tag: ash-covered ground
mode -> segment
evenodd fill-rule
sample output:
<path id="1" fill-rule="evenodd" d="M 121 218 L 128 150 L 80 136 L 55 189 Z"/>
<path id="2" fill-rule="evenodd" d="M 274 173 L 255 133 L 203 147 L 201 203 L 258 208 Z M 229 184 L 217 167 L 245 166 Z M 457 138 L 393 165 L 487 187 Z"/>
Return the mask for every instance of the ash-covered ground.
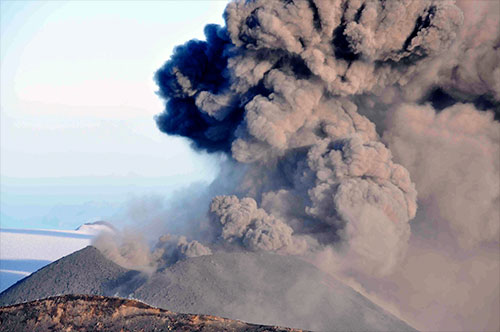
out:
<path id="1" fill-rule="evenodd" d="M 46 266 L 0 294 L 0 305 L 5 306 L 61 294 L 89 294 L 115 296 L 136 299 L 157 307 L 181 313 L 206 314 L 235 319 L 258 324 L 285 326 L 310 330 L 338 331 L 417 331 L 349 287 L 298 258 L 269 253 L 251 253 L 247 252 L 219 253 L 182 260 L 167 268 L 148 275 L 143 272 L 125 269 L 108 260 L 95 247 L 88 247 Z"/>

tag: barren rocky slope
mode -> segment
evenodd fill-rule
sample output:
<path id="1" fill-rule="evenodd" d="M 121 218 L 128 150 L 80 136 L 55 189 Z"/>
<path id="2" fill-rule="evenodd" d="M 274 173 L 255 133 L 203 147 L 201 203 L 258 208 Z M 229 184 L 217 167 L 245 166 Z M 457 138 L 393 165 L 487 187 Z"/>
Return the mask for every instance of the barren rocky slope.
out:
<path id="1" fill-rule="evenodd" d="M 114 287 L 114 282 L 127 274 L 134 273 L 122 267 L 107 259 L 95 247 L 89 246 L 85 248 L 60 259 L 46 266 L 15 284 L 0 294 L 0 305 L 8 305 L 63 294 L 84 294 L 107 295 L 109 287 Z"/>
<path id="2" fill-rule="evenodd" d="M 150 304 L 175 311 L 216 315 L 256 323 L 324 331 L 336 328 L 343 331 L 415 331 L 412 328 L 339 281 L 323 273 L 312 265 L 294 257 L 267 253 L 256 253 L 241 252 L 237 253 L 219 253 L 209 256 L 202 256 L 179 262 L 169 268 L 155 274 L 133 292 L 133 296 Z"/>
<path id="3" fill-rule="evenodd" d="M 249 324 L 233 320 L 212 316 L 200 315 L 178 314 L 165 310 L 152 307 L 137 301 L 99 296 L 83 295 L 66 295 L 0 308 L 0 331 L 70 331 L 204 331 L 208 332 L 239 331 L 270 331 L 301 331 L 291 329 Z"/>
<path id="4" fill-rule="evenodd" d="M 258 324 L 277 325 L 310 330 L 367 331 L 417 331 L 341 282 L 320 271 L 312 265 L 295 257 L 266 253 L 232 252 L 192 258 L 179 262 L 150 276 L 139 272 L 123 269 L 107 259 L 95 248 L 87 247 L 42 269 L 8 289 L 0 295 L 0 306 L 62 294 L 75 294 L 79 293 L 117 296 L 138 299 L 154 306 L 177 312 L 214 315 Z"/>

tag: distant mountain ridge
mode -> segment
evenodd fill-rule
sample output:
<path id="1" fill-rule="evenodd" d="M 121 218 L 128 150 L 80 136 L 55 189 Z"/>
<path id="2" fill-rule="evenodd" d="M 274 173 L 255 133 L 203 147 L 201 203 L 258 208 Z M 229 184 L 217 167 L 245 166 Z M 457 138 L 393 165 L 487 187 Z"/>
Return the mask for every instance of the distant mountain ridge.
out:
<path id="1" fill-rule="evenodd" d="M 117 232 L 116 228 L 110 223 L 105 221 L 99 220 L 98 221 L 85 223 L 76 228 L 75 230 L 83 233 L 96 234 L 100 233 L 101 232 L 108 232 L 112 233 Z"/>

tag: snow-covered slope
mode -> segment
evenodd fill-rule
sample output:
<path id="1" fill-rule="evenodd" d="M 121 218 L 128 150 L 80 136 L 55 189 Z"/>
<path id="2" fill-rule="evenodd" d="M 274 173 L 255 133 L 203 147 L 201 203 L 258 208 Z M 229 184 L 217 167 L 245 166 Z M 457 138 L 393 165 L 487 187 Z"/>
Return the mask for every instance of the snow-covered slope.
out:
<path id="1" fill-rule="evenodd" d="M 87 246 L 90 245 L 93 238 L 102 231 L 113 231 L 113 227 L 105 222 L 83 224 L 76 230 L 53 230 L 31 229 L 0 229 L 0 292 L 6 289 L 19 280 L 27 276 L 50 263 Z"/>

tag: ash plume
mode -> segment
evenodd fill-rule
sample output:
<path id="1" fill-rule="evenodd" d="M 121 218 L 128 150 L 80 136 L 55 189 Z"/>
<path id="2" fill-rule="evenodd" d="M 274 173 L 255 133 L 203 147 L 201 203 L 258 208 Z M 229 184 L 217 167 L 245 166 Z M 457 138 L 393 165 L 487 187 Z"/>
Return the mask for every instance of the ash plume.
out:
<path id="1" fill-rule="evenodd" d="M 391 153 L 381 142 L 372 122 L 357 112 L 358 106 L 349 99 L 349 95 L 366 93 L 393 85 L 403 86 L 412 76 L 418 75 L 417 69 L 442 54 L 453 42 L 462 19 L 460 10 L 451 4 L 439 2 L 385 3 L 295 1 L 291 2 L 230 2 L 225 12 L 226 27 L 208 25 L 205 30 L 207 41 L 192 41 L 176 49 L 173 56 L 156 75 L 161 94 L 167 101 L 166 111 L 157 117 L 158 127 L 166 133 L 188 137 L 196 148 L 227 153 L 235 160 L 252 168 L 240 187 L 240 197 L 247 202 L 246 196 L 256 203 L 254 209 L 228 198 L 226 204 L 234 204 L 233 210 L 244 208 L 248 225 L 253 217 L 271 233 L 300 237 L 305 235 L 310 246 L 315 247 L 335 242 L 364 266 L 375 272 L 385 274 L 403 257 L 410 231 L 408 222 L 416 212 L 416 192 L 406 169 L 392 161 Z M 259 205 L 269 196 L 274 196 L 273 205 L 285 207 L 279 196 L 299 202 L 301 212 L 281 210 L 280 215 L 294 215 L 293 227 L 283 227 L 280 217 L 262 217 Z M 250 247 L 278 249 L 294 241 L 273 235 L 273 239 L 284 243 L 272 244 L 267 237 L 256 237 Z M 216 209 L 217 198 L 211 209 L 223 224 L 225 213 Z M 382 43 L 369 42 L 388 34 L 393 37 Z M 248 235 L 241 234 L 241 243 L 248 248 Z M 226 230 L 234 222 L 222 228 L 222 238 L 228 239 Z M 381 236 L 387 237 L 385 244 L 378 240 Z"/>
<path id="2" fill-rule="evenodd" d="M 252 198 L 246 197 L 240 200 L 235 195 L 230 196 L 216 196 L 212 201 L 210 208 L 216 223 L 220 221 L 221 227 L 220 232 L 222 240 L 229 242 L 236 242 L 251 250 L 259 250 L 289 252 L 296 252 L 300 253 L 305 247 L 305 242 L 292 236 L 293 229 L 281 220 L 268 214 L 265 210 L 257 207 L 256 201 Z"/>
<path id="3" fill-rule="evenodd" d="M 176 244 L 159 244 L 163 263 L 194 254 L 209 254 L 211 249 L 236 247 L 243 250 L 270 251 L 307 257 L 325 270 L 356 283 L 370 296 L 399 309 L 399 314 L 423 330 L 472 329 L 498 329 L 499 321 L 477 313 L 476 319 L 468 320 L 467 313 L 480 306 L 485 289 L 498 290 L 498 251 L 499 236 L 500 176 L 500 125 L 496 119 L 500 113 L 500 5 L 495 0 L 482 2 L 430 0 L 415 1 L 313 0 L 237 0 L 229 3 L 224 13 L 225 26 L 209 25 L 205 27 L 206 41 L 192 40 L 174 49 L 173 55 L 156 74 L 155 78 L 166 107 L 156 118 L 158 128 L 166 134 L 186 137 L 195 149 L 226 156 L 241 175 L 225 192 L 218 191 L 206 208 L 207 214 L 196 221 L 206 227 L 204 232 L 186 230 L 196 243 L 182 239 Z M 419 313 L 434 295 L 417 286 L 432 266 L 439 266 L 443 276 L 434 280 L 441 285 L 444 279 L 465 291 L 452 297 L 436 299 L 442 318 L 438 320 L 429 310 L 427 319 Z M 474 282 L 464 282 L 456 274 L 465 272 L 464 263 L 477 269 L 465 276 Z M 492 296 L 487 303 L 493 310 L 500 309 L 499 296 Z M 228 180 L 221 175 L 212 186 L 219 187 Z M 470 305 L 452 307 L 455 301 L 470 301 Z M 405 273 L 405 268 L 416 273 Z"/>

